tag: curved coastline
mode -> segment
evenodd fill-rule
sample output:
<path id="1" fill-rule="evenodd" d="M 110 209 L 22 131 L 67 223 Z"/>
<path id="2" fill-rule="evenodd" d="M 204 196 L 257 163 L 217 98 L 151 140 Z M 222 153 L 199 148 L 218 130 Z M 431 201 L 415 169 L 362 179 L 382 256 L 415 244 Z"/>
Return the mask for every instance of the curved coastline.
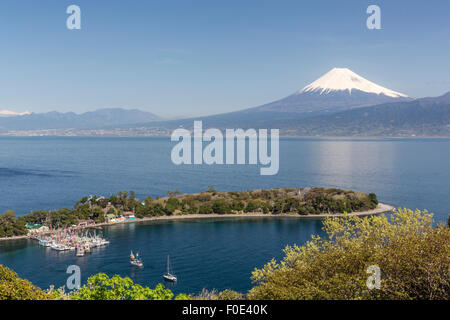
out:
<path id="1" fill-rule="evenodd" d="M 206 219 L 229 218 L 282 218 L 305 219 L 324 219 L 330 217 L 339 217 L 344 215 L 342 214 L 325 214 L 309 215 L 287 214 L 274 214 L 252 213 L 244 213 L 242 214 L 201 214 L 181 215 L 165 216 L 151 217 L 137 218 L 132 220 L 128 220 L 118 223 L 100 223 L 93 225 L 86 226 L 85 228 L 99 228 L 107 226 L 112 226 L 130 223 L 137 223 L 153 221 L 187 220 L 188 219 Z M 393 211 L 396 207 L 383 203 L 379 203 L 376 209 L 364 211 L 348 213 L 347 216 L 360 216 L 360 217 L 380 214 Z M 0 241 L 8 241 L 29 239 L 29 236 L 25 235 L 23 236 L 19 236 L 4 238 L 0 238 Z"/>
<path id="2" fill-rule="evenodd" d="M 345 214 L 324 214 L 310 215 L 288 214 L 275 214 L 253 213 L 244 213 L 242 214 L 200 214 L 180 215 L 166 216 L 138 218 L 133 220 L 129 220 L 119 223 L 104 223 L 96 224 L 94 227 L 119 225 L 125 223 L 131 223 L 151 221 L 164 221 L 173 220 L 196 219 L 206 219 L 229 218 L 254 218 L 261 217 L 276 218 L 278 217 L 300 219 L 324 219 L 330 217 L 339 217 Z M 349 216 L 370 216 L 393 211 L 396 207 L 383 203 L 379 203 L 376 209 L 364 211 L 348 213 Z"/>

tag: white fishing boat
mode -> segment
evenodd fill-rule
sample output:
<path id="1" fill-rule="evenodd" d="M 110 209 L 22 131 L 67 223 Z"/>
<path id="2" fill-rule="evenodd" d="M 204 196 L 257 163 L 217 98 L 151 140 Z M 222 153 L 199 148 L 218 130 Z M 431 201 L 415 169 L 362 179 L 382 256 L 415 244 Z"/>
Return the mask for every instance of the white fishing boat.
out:
<path id="1" fill-rule="evenodd" d="M 130 263 L 135 266 L 139 267 L 143 267 L 143 263 L 141 259 L 140 260 L 139 255 L 137 252 L 135 257 L 135 255 L 134 255 L 132 251 L 131 250 L 130 257 Z"/>
<path id="2" fill-rule="evenodd" d="M 85 255 L 85 250 L 82 246 L 78 246 L 77 249 L 76 255 L 77 257 L 81 257 Z"/>
<path id="3" fill-rule="evenodd" d="M 51 247 L 53 250 L 60 251 L 64 251 L 65 249 L 66 248 L 62 245 L 58 244 L 55 244 L 51 245 Z"/>
<path id="4" fill-rule="evenodd" d="M 177 281 L 177 277 L 175 275 L 171 273 L 170 266 L 170 258 L 168 254 L 167 261 L 167 273 L 163 275 L 163 278 L 168 281 L 172 282 L 176 282 Z"/>

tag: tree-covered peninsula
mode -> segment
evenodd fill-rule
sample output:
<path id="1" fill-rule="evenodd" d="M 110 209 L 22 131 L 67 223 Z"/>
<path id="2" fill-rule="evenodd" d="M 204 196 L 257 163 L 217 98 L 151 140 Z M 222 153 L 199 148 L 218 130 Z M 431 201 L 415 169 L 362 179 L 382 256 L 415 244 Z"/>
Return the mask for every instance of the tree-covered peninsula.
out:
<path id="1" fill-rule="evenodd" d="M 27 226 L 45 226 L 51 229 L 57 229 L 77 225 L 84 221 L 100 224 L 130 214 L 138 218 L 170 216 L 218 214 L 219 215 L 231 214 L 242 215 L 248 214 L 287 215 L 302 215 L 337 214 L 364 211 L 375 209 L 378 204 L 377 195 L 354 191 L 326 188 L 283 188 L 268 190 L 260 190 L 233 192 L 218 192 L 211 186 L 207 191 L 195 194 L 182 194 L 178 191 L 169 191 L 166 197 L 153 199 L 150 195 L 142 201 L 138 199 L 133 191 L 127 192 L 120 192 L 107 198 L 98 196 L 84 197 L 76 203 L 73 209 L 66 208 L 50 211 L 36 211 L 24 216 L 16 218 L 13 211 L 8 211 L 0 216 L 0 237 L 18 236 L 27 234 Z"/>

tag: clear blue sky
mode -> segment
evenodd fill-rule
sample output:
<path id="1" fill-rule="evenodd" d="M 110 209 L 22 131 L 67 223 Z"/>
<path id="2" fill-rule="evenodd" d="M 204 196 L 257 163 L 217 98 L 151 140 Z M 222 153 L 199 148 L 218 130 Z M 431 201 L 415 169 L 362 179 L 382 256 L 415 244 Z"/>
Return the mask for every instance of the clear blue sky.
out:
<path id="1" fill-rule="evenodd" d="M 259 105 L 287 96 L 311 82 L 333 67 L 347 67 L 364 77 L 388 88 L 405 93 L 413 97 L 434 96 L 450 91 L 450 0 L 412 1 L 349 0 L 339 1 L 228 0 L 224 1 L 204 0 L 157 1 L 129 0 L 2 0 L 0 4 L 0 109 L 40 112 L 55 110 L 80 112 L 108 107 L 138 108 L 166 116 L 181 115 L 200 115 L 225 112 Z M 370 3 L 380 5 L 382 13 L 382 30 L 367 30 L 366 25 L 366 9 Z M 82 30 L 76 31 L 66 29 L 66 8 L 72 4 L 80 5 L 82 12 Z"/>

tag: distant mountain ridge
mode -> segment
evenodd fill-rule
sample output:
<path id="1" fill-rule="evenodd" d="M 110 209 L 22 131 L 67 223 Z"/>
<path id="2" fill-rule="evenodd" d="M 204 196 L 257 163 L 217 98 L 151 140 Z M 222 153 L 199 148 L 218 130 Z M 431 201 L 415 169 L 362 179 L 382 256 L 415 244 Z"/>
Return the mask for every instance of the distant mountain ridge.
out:
<path id="1" fill-rule="evenodd" d="M 233 128 L 274 128 L 279 129 L 282 136 L 450 136 L 450 93 L 437 97 L 424 98 L 415 100 L 404 94 L 383 87 L 363 78 L 347 68 L 334 68 L 320 78 L 288 97 L 261 106 L 223 114 L 175 120 L 164 120 L 151 113 L 135 110 L 113 109 L 104 109 L 82 114 L 52 112 L 44 114 L 32 114 L 0 118 L 0 134 L 20 134 L 40 135 L 39 130 L 56 129 L 42 134 L 78 135 L 165 136 L 170 135 L 173 130 L 180 127 L 192 129 L 195 120 L 201 120 L 204 128 L 216 128 L 220 129 Z"/>
<path id="2" fill-rule="evenodd" d="M 130 110 L 118 108 L 106 108 L 90 112 L 86 112 L 81 114 L 77 114 L 72 112 L 62 113 L 56 111 L 45 113 L 34 113 L 17 116 L 4 117 L 0 117 L 0 131 L 23 130 L 69 129 L 93 129 L 100 128 L 111 125 L 120 125 L 161 120 L 161 118 L 151 113 L 135 109 Z"/>
<path id="3" fill-rule="evenodd" d="M 248 117 L 236 117 L 236 113 L 189 119 L 166 121 L 157 121 L 150 124 L 139 124 L 134 127 L 139 129 L 141 134 L 152 135 L 152 132 L 165 132 L 167 136 L 176 128 L 181 127 L 192 130 L 194 120 L 203 120 L 203 128 L 240 128 L 244 129 L 255 128 L 279 129 L 282 136 L 300 137 L 305 136 L 317 136 L 321 137 L 332 136 L 357 136 L 366 137 L 371 136 L 402 137 L 420 136 L 425 137 L 450 137 L 450 92 L 438 97 L 429 97 L 409 101 L 391 102 L 372 106 L 356 108 L 338 112 L 326 113 L 299 118 L 276 118 L 277 113 L 272 113 L 272 118 L 256 116 L 260 114 L 258 112 Z"/>
<path id="4" fill-rule="evenodd" d="M 429 97 L 407 102 L 389 103 L 355 109 L 327 115 L 323 115 L 302 119 L 297 119 L 289 121 L 282 121 L 272 124 L 281 127 L 286 135 L 301 136 L 394 136 L 403 137 L 420 136 L 433 137 L 450 137 L 450 92 L 441 96 L 433 98 Z"/>
<path id="5" fill-rule="evenodd" d="M 291 95 L 279 100 L 259 106 L 238 111 L 208 116 L 153 123 L 149 126 L 159 125 L 164 128 L 174 128 L 180 126 L 191 128 L 194 120 L 202 120 L 207 127 L 225 128 L 258 127 L 270 125 L 279 121 L 306 118 L 358 108 L 393 102 L 412 101 L 413 99 L 404 94 L 380 86 L 360 76 L 347 68 L 334 68 L 320 78 Z"/>

